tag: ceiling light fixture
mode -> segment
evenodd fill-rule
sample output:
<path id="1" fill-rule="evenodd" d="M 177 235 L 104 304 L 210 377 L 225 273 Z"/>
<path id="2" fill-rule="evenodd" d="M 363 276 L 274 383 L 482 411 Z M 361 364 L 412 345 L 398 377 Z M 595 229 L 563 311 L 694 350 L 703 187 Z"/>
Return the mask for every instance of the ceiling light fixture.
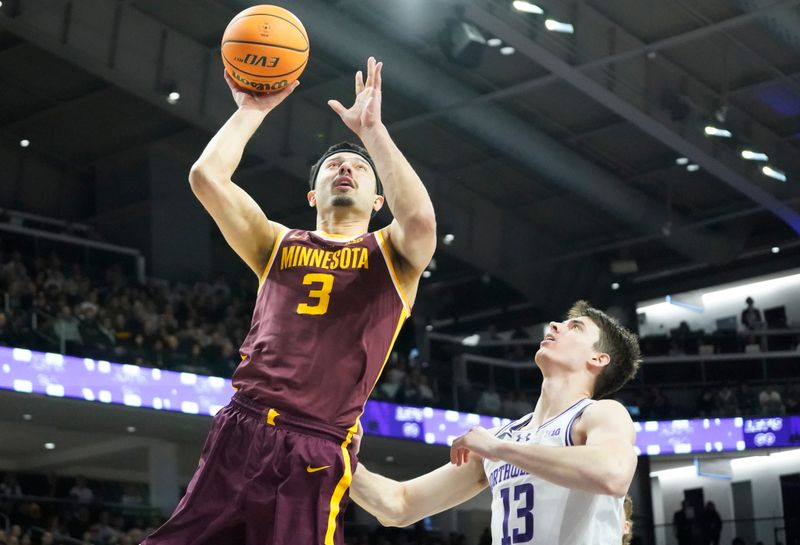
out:
<path id="1" fill-rule="evenodd" d="M 136 427 L 132 426 L 128 426 L 126 429 L 127 432 L 130 433 L 134 433 L 137 431 Z"/>
<path id="2" fill-rule="evenodd" d="M 493 47 L 497 47 L 501 45 L 502 44 L 502 40 L 498 38 L 491 38 L 486 41 L 488 46 Z"/>
<path id="3" fill-rule="evenodd" d="M 730 138 L 734 135 L 729 130 L 722 128 L 717 127 L 710 125 L 704 127 L 704 131 L 707 136 L 711 136 L 725 138 Z"/>
<path id="4" fill-rule="evenodd" d="M 22 419 L 26 421 L 31 421 L 33 418 L 32 414 L 26 413 L 22 415 Z"/>
<path id="5" fill-rule="evenodd" d="M 698 171 L 700 167 L 696 164 L 690 164 L 686 166 L 686 170 L 690 172 L 694 172 Z"/>
<path id="6" fill-rule="evenodd" d="M 19 145 L 24 148 L 26 148 L 30 145 L 30 141 L 27 139 L 22 139 L 21 141 L 20 139 Z"/>
<path id="7" fill-rule="evenodd" d="M 680 166 L 686 165 L 689 163 L 689 159 L 686 157 L 678 157 L 675 161 L 677 165 L 682 165 Z"/>
<path id="8" fill-rule="evenodd" d="M 761 170 L 764 175 L 782 182 L 786 182 L 787 178 L 785 173 L 779 170 L 773 168 L 768 165 L 764 165 Z"/>
<path id="9" fill-rule="evenodd" d="M 771 248 L 771 252 L 774 254 L 776 254 L 780 252 L 780 247 L 776 246 L 774 246 Z"/>
<path id="10" fill-rule="evenodd" d="M 611 289 L 613 290 L 617 290 L 620 288 L 620 284 L 616 282 L 613 282 L 611 285 Z"/>
<path id="11" fill-rule="evenodd" d="M 51 450 L 55 449 L 55 444 L 51 442 L 48 442 L 44 444 L 44 448 L 47 450 Z"/>
<path id="12" fill-rule="evenodd" d="M 424 272 L 423 270 L 422 277 L 425 278 L 430 278 L 432 274 L 430 270 L 425 270 Z"/>
<path id="13" fill-rule="evenodd" d="M 769 160 L 767 154 L 748 149 L 741 150 L 741 157 L 746 160 L 761 161 L 765 162 Z"/>
<path id="14" fill-rule="evenodd" d="M 179 92 L 177 91 L 172 91 L 170 92 L 169 92 L 166 99 L 169 104 L 175 104 L 180 100 L 181 96 Z"/>
<path id="15" fill-rule="evenodd" d="M 527 1 L 521 0 L 514 0 L 512 6 L 518 11 L 526 13 L 538 14 L 540 15 L 544 13 L 543 9 L 537 5 Z"/>
<path id="16" fill-rule="evenodd" d="M 507 56 L 515 53 L 515 49 L 513 47 L 509 46 L 505 46 L 501 48 L 500 48 L 499 52 L 503 55 Z"/>
<path id="17" fill-rule="evenodd" d="M 549 30 L 554 32 L 565 33 L 571 34 L 574 33 L 574 28 L 572 24 L 560 22 L 552 19 L 547 19 L 545 22 L 545 27 Z"/>
<path id="18" fill-rule="evenodd" d="M 450 245 L 455 240 L 455 236 L 451 233 L 448 233 L 443 236 L 443 243 L 446 245 Z"/>

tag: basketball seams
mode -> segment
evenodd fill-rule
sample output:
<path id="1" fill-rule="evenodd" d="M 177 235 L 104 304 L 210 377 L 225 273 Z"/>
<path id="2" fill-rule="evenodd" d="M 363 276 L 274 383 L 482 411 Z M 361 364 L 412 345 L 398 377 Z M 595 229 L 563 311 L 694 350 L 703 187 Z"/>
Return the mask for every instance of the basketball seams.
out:
<path id="1" fill-rule="evenodd" d="M 264 42 L 251 41 L 247 40 L 226 40 L 222 42 L 221 47 L 222 49 L 227 44 L 241 44 L 260 45 L 288 50 L 300 53 L 308 52 L 308 47 L 305 49 L 299 49 L 283 45 Z"/>
<path id="2" fill-rule="evenodd" d="M 308 49 L 309 45 L 308 39 L 304 28 L 299 27 L 294 23 L 290 20 L 284 17 L 278 15 L 267 13 L 255 13 L 251 14 L 243 15 L 237 17 L 230 21 L 226 29 L 225 33 L 227 33 L 228 28 L 235 22 L 248 17 L 261 16 L 267 16 L 276 18 L 284 21 L 289 24 L 293 27 L 301 34 L 304 39 L 306 43 L 306 50 Z"/>

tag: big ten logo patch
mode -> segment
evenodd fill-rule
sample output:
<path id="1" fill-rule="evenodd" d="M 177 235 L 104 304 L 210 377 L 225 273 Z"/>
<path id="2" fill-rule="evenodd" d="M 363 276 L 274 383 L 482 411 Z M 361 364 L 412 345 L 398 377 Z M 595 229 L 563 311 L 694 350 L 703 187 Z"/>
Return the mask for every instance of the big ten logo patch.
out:
<path id="1" fill-rule="evenodd" d="M 234 60 L 241 63 L 254 66 L 269 67 L 276 67 L 280 60 L 280 57 L 272 57 L 265 55 L 260 55 L 251 53 L 247 53 L 244 57 L 235 57 Z"/>

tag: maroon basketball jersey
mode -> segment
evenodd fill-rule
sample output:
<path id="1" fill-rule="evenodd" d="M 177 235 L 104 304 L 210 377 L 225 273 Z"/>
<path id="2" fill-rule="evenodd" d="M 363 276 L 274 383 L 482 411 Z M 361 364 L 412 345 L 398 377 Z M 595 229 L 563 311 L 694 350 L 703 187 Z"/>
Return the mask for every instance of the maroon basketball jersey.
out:
<path id="1" fill-rule="evenodd" d="M 278 237 L 261 280 L 250 330 L 240 349 L 242 361 L 233 376 L 233 385 L 241 393 L 277 409 L 347 428 L 354 425 L 382 370 L 401 327 L 410 314 L 410 308 L 399 284 L 383 234 L 379 231 L 349 238 L 300 230 L 288 230 Z"/>

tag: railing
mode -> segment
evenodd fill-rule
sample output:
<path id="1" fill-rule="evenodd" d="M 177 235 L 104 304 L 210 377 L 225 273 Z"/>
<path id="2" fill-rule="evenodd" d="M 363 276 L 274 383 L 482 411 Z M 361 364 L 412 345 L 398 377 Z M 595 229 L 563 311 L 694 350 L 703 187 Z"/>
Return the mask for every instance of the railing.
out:
<path id="1" fill-rule="evenodd" d="M 784 517 L 763 517 L 748 519 L 727 519 L 722 521 L 722 529 L 720 543 L 728 544 L 736 537 L 742 537 L 747 545 L 759 542 L 770 545 L 786 544 L 785 521 Z M 675 535 L 675 527 L 673 523 L 653 524 L 655 545 L 680 545 Z M 701 522 L 695 522 L 691 527 L 690 531 L 692 538 L 691 543 L 708 543 L 702 539 L 703 532 Z M 634 534 L 644 534 L 647 522 L 640 522 L 634 516 Z"/>
<path id="2" fill-rule="evenodd" d="M 685 389 L 687 385 L 718 385 L 735 379 L 765 384 L 775 381 L 783 381 L 796 375 L 797 364 L 800 364 L 800 350 L 766 352 L 740 352 L 728 353 L 645 357 L 637 377 L 627 387 L 632 388 L 654 385 L 664 389 L 680 388 Z M 538 388 L 532 354 L 540 343 L 531 339 L 479 341 L 476 336 L 462 337 L 432 332 L 427 335 L 426 349 L 430 355 L 435 353 L 433 343 L 437 342 L 450 346 L 451 353 L 455 352 L 452 358 L 452 384 L 443 385 L 443 391 L 451 390 L 454 408 L 458 410 L 473 410 L 464 403 L 463 394 L 466 390 L 478 388 L 485 389 L 487 384 L 496 384 L 499 391 L 509 390 L 526 391 Z M 512 350 L 516 347 L 530 348 L 523 361 L 515 361 L 500 357 L 485 355 L 478 352 L 499 348 Z M 795 330 L 764 330 L 761 335 L 795 334 Z M 497 379 L 502 374 L 507 375 L 501 380 Z M 471 375 L 481 375 L 477 379 Z M 430 359 L 437 360 L 433 354 Z"/>

